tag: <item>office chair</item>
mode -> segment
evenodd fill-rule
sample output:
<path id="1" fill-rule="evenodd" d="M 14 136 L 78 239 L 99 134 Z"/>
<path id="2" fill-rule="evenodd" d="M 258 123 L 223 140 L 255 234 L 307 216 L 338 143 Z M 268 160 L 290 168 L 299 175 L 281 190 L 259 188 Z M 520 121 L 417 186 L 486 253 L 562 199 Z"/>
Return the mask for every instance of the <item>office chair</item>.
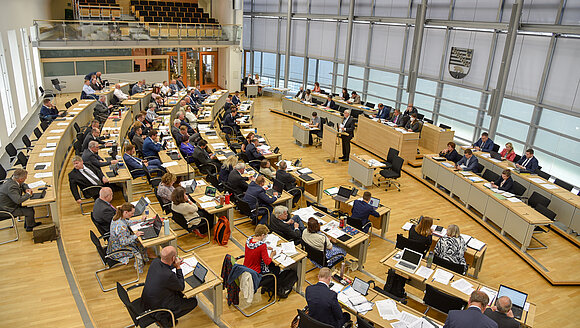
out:
<path id="1" fill-rule="evenodd" d="M 32 142 L 31 141 L 27 135 L 23 135 L 21 139 L 24 145 L 26 150 L 29 151 L 33 148 Z"/>
<path id="2" fill-rule="evenodd" d="M 449 130 L 451 129 L 451 127 L 447 125 L 441 123 L 440 125 L 439 123 L 439 127 L 444 129 Z"/>
<path id="3" fill-rule="evenodd" d="M 484 170 L 484 166 L 480 163 L 477 163 L 477 165 L 475 169 L 473 171 L 474 173 L 479 174 Z"/>
<path id="4" fill-rule="evenodd" d="M 521 158 L 521 156 L 516 154 L 514 158 L 514 163 L 518 163 Z"/>
<path id="5" fill-rule="evenodd" d="M 28 160 L 28 156 L 24 155 L 24 153 L 23 152 L 19 152 L 17 156 L 17 159 L 15 163 L 14 162 L 15 167 L 17 165 L 21 165 L 23 169 L 24 168 L 26 167 Z"/>
<path id="6" fill-rule="evenodd" d="M 549 180 L 551 177 L 551 175 L 545 172 L 538 168 L 535 172 L 536 174 L 542 178 L 547 179 L 545 180 Z"/>
<path id="7" fill-rule="evenodd" d="M 425 115 L 423 114 L 419 114 L 418 112 L 417 117 L 417 119 L 422 121 L 424 119 Z"/>
<path id="8" fill-rule="evenodd" d="M 433 263 L 443 267 L 456 273 L 463 275 L 465 275 L 467 271 L 467 267 L 466 265 L 454 263 L 445 259 L 439 257 L 435 255 L 433 259 Z"/>
<path id="9" fill-rule="evenodd" d="M 184 216 L 180 213 L 176 212 L 172 210 L 171 212 L 173 221 L 178 224 L 181 228 L 185 230 L 186 232 L 177 236 L 179 238 L 188 235 L 194 231 L 195 229 L 199 229 L 205 225 L 207 228 L 207 241 L 201 244 L 191 248 L 187 250 L 183 249 L 178 243 L 177 246 L 180 250 L 186 253 L 208 244 L 211 242 L 211 235 L 210 230 L 211 230 L 208 219 L 202 216 L 195 217 L 188 220 L 186 220 Z M 199 224 L 190 226 L 190 222 L 197 219 L 201 220 Z"/>
<path id="10" fill-rule="evenodd" d="M 40 128 L 43 132 L 47 130 L 47 129 L 50 125 L 51 122 L 45 121 L 41 121 L 40 124 Z"/>
<path id="11" fill-rule="evenodd" d="M 382 177 L 386 179 L 388 187 L 386 188 L 387 192 L 389 187 L 394 184 L 400 193 L 400 183 L 395 180 L 401 177 L 401 172 L 404 161 L 401 157 L 397 156 L 393 160 L 392 167 L 390 168 L 381 170 L 379 173 Z"/>
<path id="12" fill-rule="evenodd" d="M 494 143 L 492 150 L 492 151 L 497 152 L 499 151 L 500 147 L 500 145 Z"/>
<path id="13" fill-rule="evenodd" d="M 18 151 L 15 146 L 11 143 L 8 143 L 5 148 L 6 152 L 9 156 L 9 162 L 11 163 L 15 160 L 17 155 L 18 155 Z"/>
<path id="14" fill-rule="evenodd" d="M 517 181 L 513 181 L 512 193 L 520 197 L 523 196 L 526 191 L 526 188 L 518 182 Z"/>
<path id="15" fill-rule="evenodd" d="M 374 328 L 374 325 L 370 322 L 358 315 L 357 314 L 356 320 L 357 318 L 357 328 Z"/>
<path id="16" fill-rule="evenodd" d="M 66 88 L 65 83 L 66 82 L 62 82 L 57 79 L 52 79 L 51 82 L 53 86 L 58 92 L 59 95 L 62 94 L 62 89 Z"/>
<path id="17" fill-rule="evenodd" d="M 370 108 L 373 108 L 374 110 L 375 104 L 370 102 L 366 102 L 365 105 L 366 106 Z"/>
<path id="18" fill-rule="evenodd" d="M 102 225 L 97 222 L 94 216 L 94 214 L 92 211 L 90 216 L 92 223 L 93 223 L 100 235 L 99 239 L 103 239 L 106 241 L 108 240 L 109 236 L 109 227 L 106 225 Z"/>
<path id="19" fill-rule="evenodd" d="M 68 110 L 72 105 L 70 101 L 69 101 L 65 103 L 65 108 Z"/>
<path id="20" fill-rule="evenodd" d="M 400 151 L 394 148 L 390 147 L 387 155 L 387 159 L 386 162 L 382 162 L 386 165 L 385 168 L 385 169 L 390 168 L 392 168 L 394 158 L 398 156 Z"/>
<path id="21" fill-rule="evenodd" d="M 326 251 L 327 247 L 326 240 L 324 243 L 324 247 L 322 251 L 315 248 L 311 246 L 302 240 L 301 243 L 302 247 L 307 254 L 307 258 L 316 266 L 306 271 L 306 273 L 318 268 L 325 267 L 331 268 L 337 264 L 344 260 L 344 256 L 341 254 L 337 254 L 333 256 L 328 260 L 326 256 Z M 332 263 L 332 261 L 336 261 L 330 267 L 328 264 L 329 262 Z M 308 280 L 304 280 L 310 285 L 313 285 Z"/>
<path id="22" fill-rule="evenodd" d="M 562 180 L 558 179 L 556 179 L 553 183 L 569 191 L 573 191 L 571 190 L 575 187 L 573 185 L 566 182 Z"/>
<path id="23" fill-rule="evenodd" d="M 319 321 L 311 317 L 302 310 L 298 309 L 297 308 L 298 315 L 300 319 L 299 323 L 298 328 L 333 328 L 333 326 Z"/>
<path id="24" fill-rule="evenodd" d="M 427 123 L 433 124 L 434 123 L 432 119 L 430 119 L 424 118 L 423 121 Z"/>
<path id="25" fill-rule="evenodd" d="M 0 228 L 0 230 L 12 229 L 13 228 L 15 232 L 15 238 L 3 241 L 0 242 L 0 245 L 8 243 L 19 240 L 19 236 L 18 229 L 16 224 L 16 220 L 12 213 L 5 211 L 0 211 L 0 221 L 2 221 L 10 219 L 11 221 L 11 225 L 6 227 Z"/>
<path id="26" fill-rule="evenodd" d="M 401 234 L 397 234 L 396 245 L 394 246 L 398 249 L 402 250 L 406 248 L 412 250 L 413 250 L 422 254 L 423 254 L 424 257 L 425 255 L 429 249 L 430 245 L 425 245 L 424 243 L 414 240 L 409 239 L 405 237 Z"/>
<path id="27" fill-rule="evenodd" d="M 33 132 L 34 134 L 37 139 L 36 140 L 32 140 L 33 142 L 38 140 L 42 135 L 43 134 L 41 130 L 37 127 L 33 130 Z"/>
<path id="28" fill-rule="evenodd" d="M 536 226 L 534 230 L 532 235 L 532 239 L 533 239 L 543 246 L 539 247 L 529 247 L 526 249 L 531 250 L 542 249 L 546 249 L 548 248 L 547 244 L 544 243 L 534 236 L 534 234 L 541 233 L 545 233 L 549 232 L 550 228 L 550 225 L 546 225 L 546 229 L 542 226 Z M 556 213 L 547 208 L 548 207 L 541 203 L 538 203 L 535 208 L 536 212 L 537 211 L 552 221 L 554 221 L 557 215 Z"/>
<path id="29" fill-rule="evenodd" d="M 462 310 L 468 303 L 459 298 L 454 296 L 450 295 L 438 290 L 429 284 L 426 284 L 426 288 L 425 295 L 423 299 L 424 304 L 428 306 L 424 314 L 426 314 L 432 308 L 446 314 L 451 310 Z"/>
<path id="30" fill-rule="evenodd" d="M 500 176 L 496 173 L 490 170 L 491 169 L 487 169 L 483 172 L 482 177 L 482 178 L 489 182 L 493 182 L 497 180 Z"/>
<path id="31" fill-rule="evenodd" d="M 77 98 L 73 98 L 71 101 L 72 106 L 73 105 L 77 103 L 78 101 L 78 99 Z"/>
<path id="32" fill-rule="evenodd" d="M 153 310 L 146 308 L 143 301 L 140 297 L 132 301 L 131 301 L 127 292 L 133 289 L 144 286 L 144 283 L 137 284 L 130 287 L 126 290 L 124 289 L 123 285 L 117 282 L 116 285 L 117 294 L 125 306 L 133 322 L 134 327 L 144 328 L 155 325 L 160 326 L 162 325 L 150 314 L 155 314 L 161 312 L 167 312 L 170 314 L 172 325 L 171 327 L 175 327 L 176 323 L 174 315 L 171 310 L 162 308 Z"/>
<path id="33" fill-rule="evenodd" d="M 248 202 L 242 200 L 241 196 L 237 198 L 237 202 L 236 204 L 240 213 L 244 216 L 233 220 L 234 222 L 234 228 L 244 235 L 247 239 L 249 236 L 239 229 L 238 226 L 246 223 L 251 222 L 252 224 L 256 224 L 260 218 L 260 210 L 264 211 L 265 210 L 267 214 L 267 226 L 270 226 L 269 223 L 271 213 L 268 208 L 264 207 L 258 207 L 258 200 L 254 198 L 255 206 L 253 210 Z M 237 224 L 236 225 L 236 221 L 241 221 L 245 221 Z M 247 220 L 249 217 L 249 221 Z"/>
<path id="34" fill-rule="evenodd" d="M 547 208 L 549 205 L 551 201 L 550 199 L 535 191 L 534 191 L 527 201 L 528 205 L 535 209 L 538 205 L 542 205 Z"/>
<path id="35" fill-rule="evenodd" d="M 101 272 L 107 271 L 114 268 L 119 266 L 122 263 L 111 258 L 112 255 L 117 253 L 124 252 L 129 252 L 133 253 L 133 260 L 135 260 L 135 256 L 137 256 L 136 251 L 131 249 L 122 249 L 115 251 L 110 254 L 107 254 L 107 247 L 102 247 L 99 239 L 91 229 L 90 232 L 90 238 L 96 249 L 104 266 L 104 268 L 95 271 L 95 276 L 98 283 L 102 291 L 105 292 L 115 289 L 114 287 L 107 289 L 104 288 L 102 283 L 98 274 Z M 139 272 L 137 268 L 134 268 L 137 275 L 136 279 L 123 284 L 122 286 L 138 282 L 140 278 Z"/>

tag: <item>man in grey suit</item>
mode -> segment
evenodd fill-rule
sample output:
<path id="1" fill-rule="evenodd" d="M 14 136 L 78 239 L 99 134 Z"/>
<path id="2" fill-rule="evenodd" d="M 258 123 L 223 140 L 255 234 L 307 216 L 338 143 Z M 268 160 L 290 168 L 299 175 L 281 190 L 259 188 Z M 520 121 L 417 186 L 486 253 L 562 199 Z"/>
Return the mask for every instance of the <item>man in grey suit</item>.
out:
<path id="1" fill-rule="evenodd" d="M 245 163 L 238 163 L 230 173 L 228 176 L 227 184 L 231 187 L 236 195 L 240 195 L 245 193 L 248 187 L 248 180 L 251 180 L 247 177 L 242 176 L 245 170 Z"/>
<path id="2" fill-rule="evenodd" d="M 110 224 L 112 219 L 116 212 L 116 208 L 110 203 L 113 198 L 113 193 L 111 188 L 107 187 L 102 187 L 99 193 L 99 197 L 95 201 L 92 214 L 95 221 L 99 226 L 101 231 L 108 232 L 110 229 Z"/>
<path id="3" fill-rule="evenodd" d="M 88 148 L 84 150 L 82 154 L 82 158 L 84 162 L 89 163 L 97 167 L 102 167 L 107 166 L 111 164 L 116 164 L 119 162 L 116 160 L 106 161 L 98 155 L 99 145 L 96 141 L 89 141 Z"/>
<path id="4" fill-rule="evenodd" d="M 466 327 L 475 328 L 497 328 L 498 326 L 496 322 L 495 322 L 487 316 L 483 314 L 483 312 L 489 302 L 489 297 L 483 291 L 475 291 L 471 293 L 468 303 L 468 308 L 464 310 L 453 310 L 449 311 L 447 319 L 443 328 L 462 328 Z"/>
<path id="5" fill-rule="evenodd" d="M 15 216 L 25 216 L 25 228 L 27 232 L 31 232 L 35 226 L 42 224 L 34 221 L 34 209 L 30 207 L 22 206 L 22 203 L 31 198 L 33 191 L 24 183 L 28 174 L 26 170 L 19 168 L 14 171 L 13 176 L 5 181 L 0 187 L 0 210 L 12 213 Z"/>

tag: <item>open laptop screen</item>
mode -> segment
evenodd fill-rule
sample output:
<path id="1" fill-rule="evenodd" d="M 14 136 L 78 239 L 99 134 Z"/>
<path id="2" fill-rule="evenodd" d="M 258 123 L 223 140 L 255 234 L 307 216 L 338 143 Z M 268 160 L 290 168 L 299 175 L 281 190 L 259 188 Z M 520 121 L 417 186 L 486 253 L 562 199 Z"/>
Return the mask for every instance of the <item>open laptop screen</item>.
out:
<path id="1" fill-rule="evenodd" d="M 527 299 L 527 294 L 508 287 L 503 285 L 500 285 L 497 296 L 497 298 L 504 296 L 508 296 L 510 299 L 513 305 L 518 307 L 523 308 Z"/>
<path id="2" fill-rule="evenodd" d="M 347 188 L 340 186 L 337 195 L 340 196 L 344 197 L 349 198 L 351 194 L 351 190 Z"/>
<path id="3" fill-rule="evenodd" d="M 372 197 L 371 196 L 371 200 L 370 198 L 369 204 L 375 208 L 378 208 L 380 204 L 380 200 L 378 198 Z"/>
<path id="4" fill-rule="evenodd" d="M 198 262 L 195 269 L 194 270 L 194 276 L 202 282 L 206 281 L 205 280 L 205 277 L 208 271 L 202 264 Z"/>
<path id="5" fill-rule="evenodd" d="M 403 250 L 403 254 L 401 260 L 403 260 L 409 263 L 411 263 L 417 265 L 420 263 L 422 256 L 420 253 L 413 251 L 409 249 L 406 248 Z"/>
<path id="6" fill-rule="evenodd" d="M 356 291 L 362 295 L 367 295 L 369 287 L 370 286 L 369 283 L 362 280 L 357 277 L 356 276 L 352 284 L 352 288 Z"/>

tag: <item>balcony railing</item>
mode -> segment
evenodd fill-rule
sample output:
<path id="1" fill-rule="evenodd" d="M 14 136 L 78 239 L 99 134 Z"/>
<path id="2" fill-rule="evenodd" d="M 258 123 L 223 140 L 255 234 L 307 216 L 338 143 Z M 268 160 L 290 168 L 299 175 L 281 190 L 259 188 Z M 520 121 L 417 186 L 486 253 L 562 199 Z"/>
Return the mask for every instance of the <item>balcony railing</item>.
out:
<path id="1" fill-rule="evenodd" d="M 74 41 L 145 41 L 174 40 L 209 42 L 217 42 L 231 44 L 239 44 L 242 33 L 242 25 L 234 25 L 203 24 L 181 23 L 146 23 L 134 21 L 84 21 L 62 20 L 35 20 L 34 24 L 36 28 L 36 42 L 53 41 L 59 41 L 63 42 Z"/>

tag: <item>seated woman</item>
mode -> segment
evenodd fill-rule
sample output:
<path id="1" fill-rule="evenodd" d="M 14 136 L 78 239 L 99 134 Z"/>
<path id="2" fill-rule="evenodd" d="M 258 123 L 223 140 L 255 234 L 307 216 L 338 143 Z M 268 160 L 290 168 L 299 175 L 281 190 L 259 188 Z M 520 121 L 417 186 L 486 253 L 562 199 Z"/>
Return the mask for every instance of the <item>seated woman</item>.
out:
<path id="1" fill-rule="evenodd" d="M 311 217 L 308 221 L 307 228 L 303 231 L 302 235 L 302 239 L 305 243 L 314 248 L 320 251 L 325 251 L 325 254 L 328 261 L 326 266 L 331 267 L 342 258 L 346 255 L 346 251 L 332 243 L 336 241 L 334 239 L 330 239 L 324 234 L 320 230 L 320 225 L 317 219 Z M 337 255 L 342 255 L 335 258 L 332 257 Z M 326 243 L 326 250 L 323 248 Z M 318 267 L 321 267 L 317 264 L 314 264 Z"/>
<path id="2" fill-rule="evenodd" d="M 265 176 L 270 179 L 272 179 L 276 177 L 276 170 L 275 172 L 272 168 L 271 170 L 271 164 L 269 160 L 265 159 L 263 159 L 260 164 L 260 168 L 259 173 L 264 175 Z"/>
<path id="3" fill-rule="evenodd" d="M 434 249 L 434 255 L 453 263 L 466 265 L 464 254 L 466 250 L 466 244 L 463 238 L 461 237 L 459 227 L 456 225 L 452 224 L 448 226 L 446 236 L 442 236 L 438 241 Z"/>
<path id="4" fill-rule="evenodd" d="M 188 163 L 194 163 L 193 155 L 195 147 L 191 144 L 190 144 L 188 139 L 186 138 L 181 141 L 181 145 L 179 147 L 182 153 L 183 157 L 187 159 Z"/>
<path id="5" fill-rule="evenodd" d="M 224 161 L 219 173 L 219 182 L 225 184 L 227 181 L 230 173 L 238 162 L 238 157 L 234 155 L 231 155 Z"/>
<path id="6" fill-rule="evenodd" d="M 511 192 L 513 185 L 513 180 L 511 177 L 511 172 L 508 168 L 502 172 L 502 176 L 495 181 L 491 183 L 492 187 L 500 190 L 503 191 Z"/>
<path id="7" fill-rule="evenodd" d="M 175 189 L 173 185 L 174 185 L 177 179 L 177 178 L 174 174 L 170 173 L 165 173 L 162 177 L 160 184 L 158 185 L 157 194 L 165 203 L 171 203 L 171 196 L 174 190 Z"/>
<path id="8" fill-rule="evenodd" d="M 424 244 L 427 250 L 430 249 L 432 242 L 432 232 L 431 227 L 433 224 L 433 219 L 430 217 L 424 217 L 422 216 L 420 220 L 418 225 L 414 225 L 410 228 L 408 238 L 412 240 L 420 242 Z"/>
<path id="9" fill-rule="evenodd" d="M 304 101 L 311 103 L 312 103 L 312 93 L 310 89 L 308 89 L 307 88 L 305 97 Z"/>
<path id="10" fill-rule="evenodd" d="M 171 206 L 171 210 L 180 214 L 184 216 L 185 220 L 188 221 L 188 225 L 190 227 L 199 225 L 201 222 L 201 218 L 199 218 L 198 207 L 186 196 L 185 188 L 178 186 L 173 191 L 171 195 L 172 204 Z M 206 238 L 197 228 L 192 231 L 200 238 Z M 188 220 L 194 219 L 191 221 Z"/>
<path id="11" fill-rule="evenodd" d="M 509 143 L 506 143 L 505 147 L 500 153 L 501 157 L 506 159 L 512 162 L 514 161 L 516 154 L 513 148 L 513 146 L 511 142 L 507 142 Z"/>
<path id="12" fill-rule="evenodd" d="M 446 149 L 442 150 L 439 154 L 439 156 L 444 157 L 448 160 L 453 162 L 456 163 L 462 158 L 458 153 L 455 148 L 456 148 L 456 144 L 453 142 L 448 142 L 447 147 Z"/>
<path id="13" fill-rule="evenodd" d="M 272 263 L 272 259 L 268 253 L 268 248 L 264 240 L 269 231 L 266 225 L 258 224 L 255 229 L 255 234 L 247 239 L 245 246 L 245 256 L 243 265 L 255 271 L 260 274 L 270 273 L 279 274 L 279 268 Z M 271 256 L 273 257 L 276 255 L 276 251 L 272 250 Z"/>
<path id="14" fill-rule="evenodd" d="M 245 138 L 241 147 L 241 152 L 244 152 L 244 154 L 246 150 L 246 146 L 252 142 L 250 141 L 254 138 L 255 134 L 254 132 L 250 132 Z"/>
<path id="15" fill-rule="evenodd" d="M 128 263 L 130 258 L 135 257 L 135 266 L 139 273 L 143 273 L 143 269 L 144 265 L 148 260 L 146 249 L 141 246 L 138 241 L 138 237 L 143 235 L 143 231 L 132 232 L 129 226 L 131 217 L 133 217 L 136 208 L 130 203 L 125 203 L 116 209 L 116 214 L 113 216 L 110 227 L 110 234 L 107 252 L 111 259 L 118 261 L 124 264 Z M 128 249 L 132 250 L 131 252 L 127 251 L 115 252 L 122 249 Z M 137 219 L 134 221 L 141 220 L 143 219 Z"/>

